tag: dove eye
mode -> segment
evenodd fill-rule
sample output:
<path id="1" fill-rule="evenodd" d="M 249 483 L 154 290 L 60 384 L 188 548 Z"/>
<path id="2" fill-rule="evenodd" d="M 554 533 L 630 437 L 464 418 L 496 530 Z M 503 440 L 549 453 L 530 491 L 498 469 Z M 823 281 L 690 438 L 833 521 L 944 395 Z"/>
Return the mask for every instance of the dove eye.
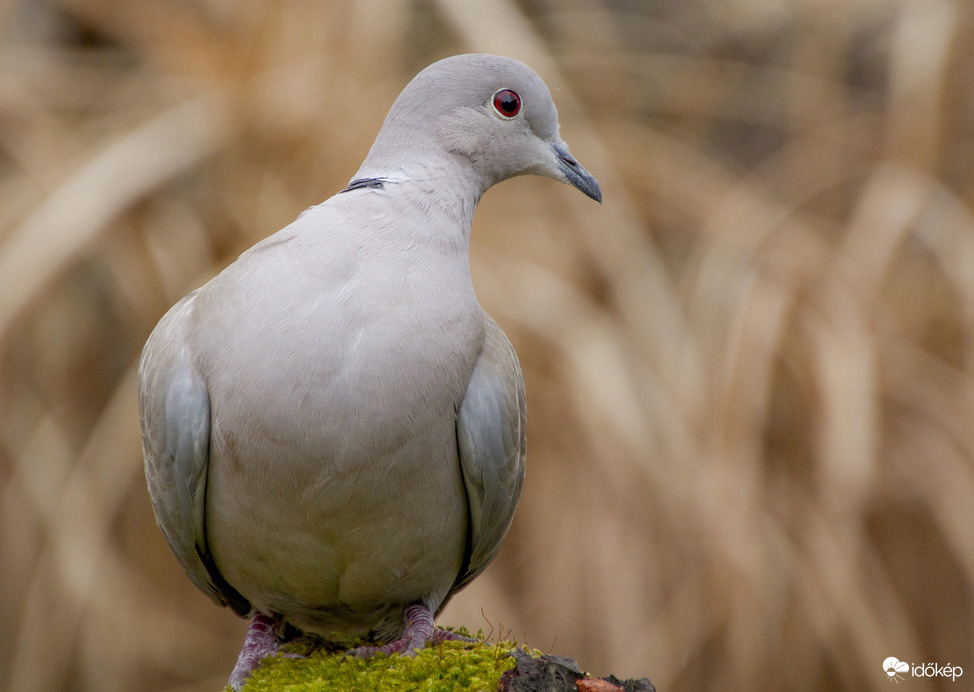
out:
<path id="1" fill-rule="evenodd" d="M 513 118 L 520 112 L 522 104 L 521 98 L 518 93 L 510 89 L 503 89 L 498 91 L 493 95 L 492 102 L 493 107 L 499 115 L 505 118 Z"/>

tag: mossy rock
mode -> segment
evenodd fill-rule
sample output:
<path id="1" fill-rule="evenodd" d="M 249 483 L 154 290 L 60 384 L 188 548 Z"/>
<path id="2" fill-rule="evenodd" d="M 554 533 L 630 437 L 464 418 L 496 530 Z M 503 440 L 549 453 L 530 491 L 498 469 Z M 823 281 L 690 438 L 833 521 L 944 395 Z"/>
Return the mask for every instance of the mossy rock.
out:
<path id="1" fill-rule="evenodd" d="M 280 655 L 265 659 L 244 686 L 243 692 L 371 692 L 375 691 L 470 692 L 503 690 L 507 692 L 555 692 L 585 690 L 599 691 L 618 690 L 625 692 L 656 692 L 648 678 L 636 680 L 620 680 L 614 676 L 594 679 L 583 672 L 574 660 L 521 648 L 515 641 L 483 642 L 483 632 L 477 632 L 477 642 L 449 641 L 423 649 L 414 656 L 378 655 L 365 659 L 345 656 L 345 652 L 366 642 L 354 639 L 327 641 L 314 637 L 300 637 L 283 646 L 283 654 L 296 654 L 300 657 Z M 470 633 L 461 628 L 456 633 L 469 638 Z"/>
<path id="2" fill-rule="evenodd" d="M 555 692 L 585 690 L 619 690 L 625 692 L 656 692 L 647 678 L 621 681 L 615 677 L 593 678 L 584 673 L 574 660 L 521 648 L 513 641 L 501 641 L 496 643 L 449 641 L 420 650 L 415 656 L 377 655 L 364 660 L 344 655 L 349 649 L 365 643 L 359 640 L 328 642 L 314 638 L 300 638 L 284 646 L 284 652 L 301 655 L 297 658 L 280 655 L 265 659 L 244 686 L 243 692 L 374 692 L 378 691 L 471 692 L 504 690 L 508 692 Z"/>
<path id="3" fill-rule="evenodd" d="M 425 692 L 441 692 L 495 690 L 502 674 L 516 665 L 512 653 L 516 646 L 515 642 L 503 642 L 492 644 L 474 644 L 450 641 L 421 650 L 414 657 L 395 655 L 391 656 L 377 655 L 366 660 L 343 656 L 343 652 L 316 647 L 304 658 L 289 658 L 281 656 L 265 659 L 244 686 L 243 692 L 321 692 L 335 690 L 351 692 L 369 692 L 383 690 L 421 690 Z"/>

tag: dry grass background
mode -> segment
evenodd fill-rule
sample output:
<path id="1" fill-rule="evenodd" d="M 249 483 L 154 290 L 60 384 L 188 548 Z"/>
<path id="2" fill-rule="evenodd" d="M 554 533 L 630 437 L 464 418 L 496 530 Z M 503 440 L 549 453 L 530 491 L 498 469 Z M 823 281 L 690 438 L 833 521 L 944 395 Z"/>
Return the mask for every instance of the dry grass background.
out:
<path id="1" fill-rule="evenodd" d="M 961 665 L 974 677 L 974 39 L 974 4 L 944 0 L 603 0 L 234 3 L 230 0 L 3 0 L 0 14 L 0 688 L 15 690 L 219 690 L 242 641 L 246 623 L 211 605 L 180 572 L 154 526 L 142 475 L 133 373 L 142 344 L 163 311 L 249 246 L 343 186 L 358 166 L 395 95 L 415 72 L 438 57 L 471 50 L 504 53 L 531 63 L 551 85 L 572 150 L 603 184 L 603 208 L 553 181 L 525 178 L 504 184 L 486 196 L 475 222 L 472 264 L 481 301 L 507 330 L 521 355 L 529 396 L 529 472 L 517 520 L 495 565 L 446 609 L 442 622 L 488 628 L 480 613 L 532 646 L 575 657 L 591 672 L 650 676 L 660 690 L 877 690 L 889 685 L 879 665 L 885 657 Z"/>

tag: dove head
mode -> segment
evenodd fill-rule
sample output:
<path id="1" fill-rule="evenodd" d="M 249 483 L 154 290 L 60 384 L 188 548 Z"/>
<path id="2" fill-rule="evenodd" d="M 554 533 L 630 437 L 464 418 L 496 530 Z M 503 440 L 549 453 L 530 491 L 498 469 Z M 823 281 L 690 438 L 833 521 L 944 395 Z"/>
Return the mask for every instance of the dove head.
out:
<path id="1" fill-rule="evenodd" d="M 457 175 L 456 166 L 479 186 L 478 195 L 494 184 L 518 175 L 534 174 L 569 183 L 591 198 L 601 202 L 601 191 L 597 182 L 571 155 L 559 134 L 558 114 L 548 89 L 540 77 L 526 65 L 513 59 L 491 55 L 471 54 L 442 59 L 421 71 L 405 88 L 393 105 L 357 178 L 449 178 Z"/>

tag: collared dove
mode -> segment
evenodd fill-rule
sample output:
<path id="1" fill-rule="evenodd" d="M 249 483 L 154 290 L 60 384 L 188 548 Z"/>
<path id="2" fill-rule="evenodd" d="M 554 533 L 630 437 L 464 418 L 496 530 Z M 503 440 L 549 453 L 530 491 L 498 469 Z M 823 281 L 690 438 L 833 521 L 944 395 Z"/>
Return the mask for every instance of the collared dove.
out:
<path id="1" fill-rule="evenodd" d="M 361 635 L 379 644 L 352 650 L 353 655 L 413 651 L 450 634 L 433 626 L 433 615 L 492 561 L 512 521 L 525 470 L 525 398 L 521 370 L 511 343 L 474 297 L 468 258 L 473 210 L 487 188 L 514 175 L 535 174 L 566 182 L 601 203 L 598 182 L 572 158 L 560 135 L 556 108 L 542 79 L 520 61 L 489 55 L 462 55 L 440 60 L 418 74 L 397 98 L 361 168 L 343 191 L 302 213 L 293 223 L 254 246 L 209 282 L 180 301 L 160 321 L 145 345 L 139 368 L 139 399 L 146 477 L 157 522 L 184 572 L 212 599 L 253 620 L 230 683 L 237 690 L 264 656 L 278 650 L 284 631 Z"/>

